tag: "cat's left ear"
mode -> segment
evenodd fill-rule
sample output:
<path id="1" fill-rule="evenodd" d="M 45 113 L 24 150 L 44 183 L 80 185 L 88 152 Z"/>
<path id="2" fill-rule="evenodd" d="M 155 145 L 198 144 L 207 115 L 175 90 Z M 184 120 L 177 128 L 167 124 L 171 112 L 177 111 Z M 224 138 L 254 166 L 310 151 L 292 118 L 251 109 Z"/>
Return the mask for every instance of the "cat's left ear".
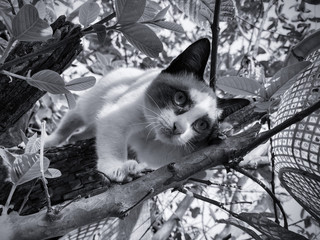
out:
<path id="1" fill-rule="evenodd" d="M 192 73 L 196 75 L 200 79 L 198 80 L 203 80 L 203 76 L 206 65 L 210 52 L 210 42 L 206 37 L 197 41 L 192 44 L 176 58 L 169 65 L 163 72 L 173 74 L 184 72 Z"/>

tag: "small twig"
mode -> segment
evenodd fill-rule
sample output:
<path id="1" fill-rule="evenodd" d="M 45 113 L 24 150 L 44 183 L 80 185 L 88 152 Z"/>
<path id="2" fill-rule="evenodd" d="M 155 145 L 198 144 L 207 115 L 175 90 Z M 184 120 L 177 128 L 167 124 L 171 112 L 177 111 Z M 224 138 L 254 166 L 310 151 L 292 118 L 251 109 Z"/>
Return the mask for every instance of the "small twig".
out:
<path id="1" fill-rule="evenodd" d="M 52 209 L 50 196 L 47 185 L 47 181 L 44 174 L 43 157 L 44 159 L 44 147 L 46 128 L 46 123 L 44 120 L 41 125 L 41 134 L 40 151 L 40 165 L 41 179 L 44 187 L 46 199 L 47 201 L 47 213 L 53 212 L 52 211 Z"/>
<path id="2" fill-rule="evenodd" d="M 80 199 L 81 199 L 81 197 L 83 196 L 79 195 L 77 196 L 70 201 L 64 205 L 56 207 L 55 209 L 55 213 L 57 214 L 61 212 L 61 211 L 72 203 Z"/>
<path id="3" fill-rule="evenodd" d="M 69 42 L 76 38 L 80 38 L 81 36 L 77 34 L 78 35 L 73 35 L 66 38 L 60 41 L 47 46 L 40 50 L 20 57 L 10 61 L 0 64 L 0 70 L 3 70 L 8 68 L 12 66 L 14 66 L 26 61 L 27 60 L 40 55 L 44 54 L 48 54 L 48 52 L 53 51 L 62 46 L 64 46 Z"/>
<path id="4" fill-rule="evenodd" d="M 177 190 L 185 194 L 193 196 L 195 198 L 203 201 L 214 205 L 219 207 L 229 212 L 229 210 L 224 208 L 224 204 L 220 202 L 214 200 L 192 192 L 183 188 L 178 188 Z"/>
<path id="5" fill-rule="evenodd" d="M 251 179 L 264 189 L 269 195 L 273 200 L 275 204 L 277 204 L 283 216 L 284 222 L 284 226 L 287 230 L 288 228 L 288 224 L 285 211 L 284 210 L 281 204 L 281 203 L 276 197 L 265 184 L 258 179 L 253 176 L 243 169 L 239 167 L 235 166 L 234 165 L 233 169 L 237 171 Z"/>
<path id="6" fill-rule="evenodd" d="M 219 20 L 220 10 L 221 0 L 216 0 L 215 3 L 215 7 L 214 11 L 213 22 L 211 26 L 212 42 L 211 57 L 210 76 L 210 86 L 214 91 L 215 89 L 217 74 L 217 70 L 216 72 L 217 66 L 217 53 L 219 37 L 220 28 L 219 27 Z"/>
<path id="7" fill-rule="evenodd" d="M 25 205 L 29 199 L 29 197 L 31 193 L 39 179 L 38 177 L 33 183 L 29 190 L 27 194 L 24 198 L 23 202 L 20 207 L 18 212 L 20 215 Z"/>
<path id="8" fill-rule="evenodd" d="M 155 191 L 154 190 L 152 187 L 147 193 L 146 195 L 142 197 L 139 201 L 132 206 L 130 207 L 126 210 L 122 212 L 121 213 L 122 216 L 125 216 L 128 212 L 141 203 L 151 194 Z"/>
<path id="9" fill-rule="evenodd" d="M 228 205 L 243 204 L 251 204 L 254 202 L 250 201 L 235 201 L 234 202 L 230 202 L 224 203 L 224 205 Z"/>
<path id="10" fill-rule="evenodd" d="M 253 50 L 253 51 L 252 55 L 255 59 L 256 57 L 257 56 L 260 43 L 261 36 L 263 29 L 263 27 L 266 21 L 268 14 L 269 11 L 273 5 L 274 0 L 270 1 L 269 2 L 267 8 L 264 12 L 263 16 L 262 21 L 258 30 L 258 32 L 257 36 Z"/>
<path id="11" fill-rule="evenodd" d="M 87 34 L 87 32 L 89 32 L 94 29 L 93 28 L 92 26 L 96 25 L 100 25 L 104 23 L 108 22 L 114 18 L 115 16 L 116 18 L 116 13 L 114 12 L 112 13 L 99 21 L 91 26 L 90 26 L 86 28 L 81 31 L 82 33 Z"/>
<path id="12" fill-rule="evenodd" d="M 250 151 L 254 149 L 261 144 L 270 139 L 270 138 L 286 128 L 298 122 L 320 108 L 320 101 L 317 102 L 311 106 L 297 113 L 292 117 L 286 120 L 280 124 L 276 126 L 270 130 L 259 135 L 258 137 L 248 144 L 243 148 L 235 151 L 235 157 L 241 157 L 248 153 Z"/>
<path id="13" fill-rule="evenodd" d="M 187 180 L 189 180 L 200 183 L 208 185 L 208 186 L 213 185 L 221 187 L 234 188 L 239 189 L 237 190 L 241 190 L 241 186 L 232 185 L 226 184 L 215 183 L 209 180 L 206 180 L 194 178 L 190 178 Z"/>
<path id="14" fill-rule="evenodd" d="M 6 215 L 7 213 L 8 208 L 9 210 L 9 206 L 14 193 L 17 186 L 14 184 L 13 184 L 11 188 L 10 192 L 4 207 L 5 213 Z"/>
<path id="15" fill-rule="evenodd" d="M 7 0 L 8 4 L 9 3 L 11 7 L 11 11 L 13 15 L 16 15 L 14 7 L 11 1 L 12 0 Z"/>
<path id="16" fill-rule="evenodd" d="M 275 194 L 275 158 L 273 150 L 272 138 L 269 139 L 270 143 L 271 161 L 271 168 L 272 166 L 271 173 L 271 189 L 274 196 Z M 275 218 L 275 222 L 278 224 L 280 224 L 280 222 L 278 218 L 278 213 L 276 204 L 275 200 L 273 200 L 274 210 Z M 271 129 L 271 125 L 270 118 L 267 119 L 268 128 L 269 130 Z"/>

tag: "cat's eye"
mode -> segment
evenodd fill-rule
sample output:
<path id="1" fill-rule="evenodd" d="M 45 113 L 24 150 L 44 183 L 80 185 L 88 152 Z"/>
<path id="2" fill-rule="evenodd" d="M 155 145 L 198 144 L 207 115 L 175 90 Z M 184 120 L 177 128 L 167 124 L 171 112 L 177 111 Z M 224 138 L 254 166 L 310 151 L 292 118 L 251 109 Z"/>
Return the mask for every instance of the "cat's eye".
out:
<path id="1" fill-rule="evenodd" d="M 178 106 L 182 106 L 186 103 L 187 99 L 187 96 L 185 95 L 186 94 L 180 91 L 179 91 L 175 93 L 174 98 L 174 103 L 178 105 Z"/>
<path id="2" fill-rule="evenodd" d="M 209 125 L 207 121 L 202 119 L 197 120 L 194 124 L 194 129 L 198 132 L 202 132 L 206 130 L 207 128 L 208 130 Z"/>

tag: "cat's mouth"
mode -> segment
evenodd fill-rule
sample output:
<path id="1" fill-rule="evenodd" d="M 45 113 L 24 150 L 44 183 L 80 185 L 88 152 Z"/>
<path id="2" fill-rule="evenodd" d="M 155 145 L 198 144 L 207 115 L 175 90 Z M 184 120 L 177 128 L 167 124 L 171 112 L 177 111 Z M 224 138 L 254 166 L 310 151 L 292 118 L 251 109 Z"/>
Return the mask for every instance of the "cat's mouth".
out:
<path id="1" fill-rule="evenodd" d="M 169 144 L 180 146 L 185 145 L 187 141 L 184 139 L 183 134 L 183 133 L 176 134 L 178 133 L 174 133 L 173 129 L 165 126 L 160 126 L 160 127 L 156 129 L 156 133 L 157 139 L 164 143 Z"/>

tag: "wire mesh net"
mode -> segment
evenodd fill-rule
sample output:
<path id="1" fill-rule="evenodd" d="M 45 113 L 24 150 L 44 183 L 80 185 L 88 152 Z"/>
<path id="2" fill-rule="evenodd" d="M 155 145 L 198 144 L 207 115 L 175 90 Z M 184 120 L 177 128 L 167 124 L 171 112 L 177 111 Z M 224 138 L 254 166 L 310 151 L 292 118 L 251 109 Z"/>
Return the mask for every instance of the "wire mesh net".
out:
<path id="1" fill-rule="evenodd" d="M 319 152 L 320 146 L 320 110 L 317 110 L 296 124 L 292 125 L 273 137 L 273 152 L 275 156 L 275 170 L 279 173 L 279 177 L 281 182 L 292 196 L 313 216 L 320 222 L 320 156 Z M 296 82 L 283 95 L 276 118 L 275 125 L 278 125 L 295 114 L 308 107 L 320 100 L 320 49 L 309 56 L 307 60 L 313 63 L 298 75 Z"/>

